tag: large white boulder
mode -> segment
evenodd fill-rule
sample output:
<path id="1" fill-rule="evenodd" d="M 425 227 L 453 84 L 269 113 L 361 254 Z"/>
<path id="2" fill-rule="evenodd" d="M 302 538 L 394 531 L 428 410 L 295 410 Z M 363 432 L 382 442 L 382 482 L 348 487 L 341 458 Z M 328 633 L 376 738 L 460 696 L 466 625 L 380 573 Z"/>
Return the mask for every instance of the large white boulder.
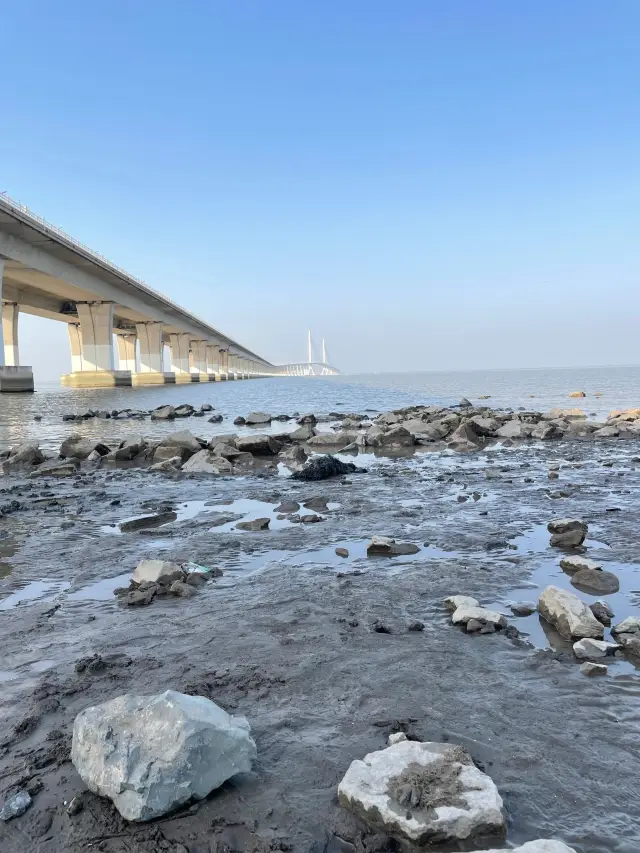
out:
<path id="1" fill-rule="evenodd" d="M 138 564 L 132 575 L 132 580 L 138 583 L 156 583 L 165 585 L 169 585 L 176 580 L 182 579 L 184 573 L 180 565 L 172 562 L 155 559 L 143 559 Z"/>
<path id="2" fill-rule="evenodd" d="M 503 802 L 493 781 L 476 767 L 463 748 L 449 744 L 405 740 L 352 762 L 338 788 L 339 799 L 342 805 L 350 808 L 365 820 L 388 833 L 418 844 L 482 841 L 493 836 L 502 837 L 505 829 Z"/>
<path id="3" fill-rule="evenodd" d="M 472 620 L 485 624 L 490 624 L 497 628 L 507 628 L 507 618 L 502 614 L 483 607 L 465 604 L 461 604 L 453 613 L 451 619 L 453 625 L 467 625 Z"/>
<path id="4" fill-rule="evenodd" d="M 616 643 L 611 643 L 601 640 L 597 640 L 589 638 L 584 638 L 573 644 L 573 650 L 576 657 L 582 660 L 595 660 L 603 658 L 616 652 L 621 647 Z"/>
<path id="5" fill-rule="evenodd" d="M 551 585 L 542 592 L 538 604 L 538 612 L 549 622 L 565 637 L 579 639 L 587 637 L 595 639 L 602 639 L 604 634 L 604 626 L 595 617 L 587 605 L 573 593 Z"/>
<path id="6" fill-rule="evenodd" d="M 71 759 L 80 776 L 92 792 L 110 798 L 122 816 L 130 821 L 146 821 L 168 813 L 193 798 L 202 799 L 236 773 L 249 772 L 257 751 L 245 717 L 232 717 L 210 700 L 169 690 L 160 695 L 146 696 L 127 694 L 80 712 L 74 722 Z"/>

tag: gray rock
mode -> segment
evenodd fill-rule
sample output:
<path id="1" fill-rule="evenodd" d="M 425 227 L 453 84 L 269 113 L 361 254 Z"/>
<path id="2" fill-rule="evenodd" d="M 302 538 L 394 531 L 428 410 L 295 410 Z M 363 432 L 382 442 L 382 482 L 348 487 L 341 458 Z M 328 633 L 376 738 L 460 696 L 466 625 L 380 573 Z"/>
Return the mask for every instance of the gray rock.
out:
<path id="1" fill-rule="evenodd" d="M 389 556 L 410 555 L 420 552 L 420 547 L 412 543 L 396 543 L 395 539 L 382 536 L 373 536 L 367 547 L 367 556 Z"/>
<path id="2" fill-rule="evenodd" d="M 590 609 L 596 618 L 605 626 L 610 626 L 614 613 L 610 606 L 606 602 L 598 601 L 589 605 Z"/>
<path id="3" fill-rule="evenodd" d="M 299 470 L 307 460 L 308 456 L 304 449 L 298 445 L 294 445 L 282 451 L 278 454 L 278 458 L 284 465 L 292 470 Z"/>
<path id="4" fill-rule="evenodd" d="M 45 457 L 37 444 L 22 444 L 16 448 L 12 448 L 8 457 L 3 463 L 2 467 L 5 474 L 17 471 L 27 470 L 39 465 L 45 461 Z"/>
<path id="5" fill-rule="evenodd" d="M 612 628 L 612 634 L 633 634 L 640 633 L 640 618 L 635 616 L 631 616 L 626 618 Z"/>
<path id="6" fill-rule="evenodd" d="M 239 451 L 251 453 L 255 455 L 275 455 L 281 450 L 281 445 L 274 439 L 270 436 L 263 434 L 257 434 L 250 436 L 242 436 L 236 439 L 236 447 Z"/>
<path id="7" fill-rule="evenodd" d="M 601 640 L 605 632 L 603 626 L 595 617 L 589 608 L 577 596 L 570 592 L 551 585 L 542 592 L 538 604 L 538 612 L 549 622 L 565 637 L 579 639 L 587 637 Z"/>
<path id="8" fill-rule="evenodd" d="M 318 420 L 313 413 L 307 413 L 296 418 L 296 422 L 300 425 L 306 424 L 310 424 L 315 425 Z"/>
<path id="9" fill-rule="evenodd" d="M 194 584 L 187 583 L 181 580 L 175 580 L 169 588 L 169 592 L 175 596 L 188 598 L 198 594 Z"/>
<path id="10" fill-rule="evenodd" d="M 568 574 L 573 574 L 583 569 L 596 570 L 601 570 L 601 564 L 582 556 L 569 556 L 561 559 L 560 564 L 561 568 Z"/>
<path id="11" fill-rule="evenodd" d="M 220 414 L 215 414 L 207 420 L 210 423 L 221 423 L 223 420 L 223 416 Z"/>
<path id="12" fill-rule="evenodd" d="M 289 434 L 291 439 L 294 441 L 307 441 L 311 439 L 315 434 L 313 425 L 309 424 L 304 424 Z"/>
<path id="13" fill-rule="evenodd" d="M 239 530 L 254 531 L 260 531 L 268 529 L 270 524 L 270 518 L 259 518 L 252 520 L 237 522 L 235 529 Z"/>
<path id="14" fill-rule="evenodd" d="M 59 452 L 60 457 L 64 458 L 85 459 L 94 451 L 97 451 L 102 457 L 110 452 L 110 448 L 101 442 L 93 439 L 87 439 L 77 434 L 73 434 L 62 443 Z"/>
<path id="15" fill-rule="evenodd" d="M 573 652 L 578 659 L 587 660 L 595 660 L 606 657 L 608 655 L 612 655 L 620 648 L 619 644 L 588 638 L 584 638 L 573 644 Z"/>
<path id="16" fill-rule="evenodd" d="M 149 467 L 149 471 L 154 472 L 172 472 L 180 470 L 182 465 L 182 458 L 179 454 L 154 463 Z"/>
<path id="17" fill-rule="evenodd" d="M 0 811 L 0 820 L 6 822 L 14 818 L 19 817 L 26 812 L 32 803 L 32 799 L 29 793 L 25 790 L 21 790 L 6 799 L 3 807 Z"/>
<path id="18" fill-rule="evenodd" d="M 245 421 L 246 425 L 254 425 L 267 424 L 271 423 L 272 417 L 270 414 L 262 412 L 251 412 L 247 417 Z"/>
<path id="19" fill-rule="evenodd" d="M 444 601 L 445 608 L 451 613 L 455 612 L 460 607 L 479 607 L 479 601 L 469 596 L 461 595 L 455 595 L 447 598 Z"/>
<path id="20" fill-rule="evenodd" d="M 536 612 L 537 608 L 536 604 L 529 602 L 520 602 L 510 605 L 511 610 L 516 616 L 525 617 L 531 615 Z"/>
<path id="21" fill-rule="evenodd" d="M 74 459 L 64 462 L 56 460 L 52 460 L 36 467 L 29 475 L 30 478 L 48 476 L 60 477 L 73 476 L 78 472 L 80 465 L 79 460 Z"/>
<path id="22" fill-rule="evenodd" d="M 120 522 L 118 526 L 121 532 L 132 532 L 140 529 L 157 527 L 171 522 L 177 520 L 177 514 L 172 511 L 166 511 L 164 512 L 146 515 Z"/>
<path id="23" fill-rule="evenodd" d="M 353 463 L 344 463 L 340 460 L 330 455 L 323 455 L 312 459 L 300 470 L 294 472 L 291 476 L 291 480 L 316 481 L 351 473 L 363 472 L 364 469 L 357 468 Z"/>
<path id="24" fill-rule="evenodd" d="M 619 580 L 614 573 L 588 568 L 583 568 L 573 574 L 571 578 L 571 584 L 577 588 L 591 593 L 604 594 L 611 594 L 617 592 L 620 587 Z"/>
<path id="25" fill-rule="evenodd" d="M 339 802 L 367 822 L 385 833 L 422 846 L 483 842 L 492 837 L 502 837 L 505 831 L 505 818 L 502 800 L 493 781 L 475 766 L 463 747 L 448 744 L 403 740 L 382 750 L 367 754 L 363 760 L 353 761 L 338 787 Z"/>
<path id="26" fill-rule="evenodd" d="M 175 455 L 180 451 L 184 458 L 185 452 L 189 456 L 199 452 L 202 448 L 200 443 L 196 437 L 188 430 L 181 430 L 173 433 L 163 438 L 154 455 L 155 460 L 161 447 Z"/>
<path id="27" fill-rule="evenodd" d="M 577 519 L 555 519 L 548 523 L 547 528 L 551 536 L 550 544 L 554 547 L 570 548 L 582 545 L 588 531 L 588 526 L 584 521 Z"/>
<path id="28" fill-rule="evenodd" d="M 154 559 L 143 559 L 138 564 L 132 575 L 132 580 L 136 583 L 140 584 L 144 583 L 161 584 L 168 586 L 176 580 L 180 580 L 184 577 L 184 572 L 178 563 Z"/>
<path id="29" fill-rule="evenodd" d="M 189 458 L 183 465 L 182 470 L 191 473 L 207 473 L 221 476 L 233 474 L 233 467 L 230 461 L 222 456 L 218 456 L 213 452 L 208 450 L 202 449 Z M 242 455 L 236 451 L 235 455 Z"/>
<path id="30" fill-rule="evenodd" d="M 603 664 L 594 663 L 590 662 L 584 662 L 580 667 L 580 671 L 587 676 L 597 676 L 606 675 L 608 672 L 608 667 Z"/>
<path id="31" fill-rule="evenodd" d="M 176 415 L 176 411 L 174 407 L 169 405 L 159 407 L 153 411 L 152 410 L 151 417 L 152 420 L 171 420 L 175 419 Z"/>
<path id="32" fill-rule="evenodd" d="M 496 628 L 506 628 L 508 623 L 506 617 L 502 614 L 487 609 L 480 606 L 464 605 L 459 606 L 453 613 L 451 617 L 452 624 L 468 626 L 471 621 L 478 623 L 480 628 L 488 624 L 492 625 Z"/>
<path id="33" fill-rule="evenodd" d="M 175 408 L 175 418 L 184 418 L 189 417 L 193 415 L 195 411 L 194 407 L 189 404 L 183 404 Z"/>
<path id="34" fill-rule="evenodd" d="M 473 416 L 469 423 L 471 424 L 474 431 L 477 435 L 489 437 L 494 435 L 497 431 L 500 425 L 495 418 L 489 417 Z"/>
<path id="35" fill-rule="evenodd" d="M 125 695 L 82 711 L 74 721 L 71 759 L 80 776 L 92 792 L 110 799 L 123 817 L 131 821 L 147 821 L 168 813 L 192 799 L 202 799 L 235 774 L 249 772 L 256 757 L 256 746 L 250 735 L 250 727 L 244 717 L 233 717 L 204 697 L 186 695 L 169 690 L 162 694 L 153 696 Z"/>
<path id="36" fill-rule="evenodd" d="M 532 427 L 529 425 L 516 420 L 511 420 L 499 427 L 495 433 L 496 437 L 514 439 L 525 439 L 531 437 Z"/>
<path id="37" fill-rule="evenodd" d="M 459 452 L 469 452 L 477 449 L 482 441 L 470 421 L 465 421 L 458 426 L 451 435 L 448 447 Z"/>
<path id="38" fill-rule="evenodd" d="M 341 449 L 354 442 L 357 437 L 356 433 L 342 431 L 337 433 L 331 432 L 319 432 L 309 439 L 307 443 L 309 447 L 313 448 L 317 447 L 322 448 L 328 448 Z"/>

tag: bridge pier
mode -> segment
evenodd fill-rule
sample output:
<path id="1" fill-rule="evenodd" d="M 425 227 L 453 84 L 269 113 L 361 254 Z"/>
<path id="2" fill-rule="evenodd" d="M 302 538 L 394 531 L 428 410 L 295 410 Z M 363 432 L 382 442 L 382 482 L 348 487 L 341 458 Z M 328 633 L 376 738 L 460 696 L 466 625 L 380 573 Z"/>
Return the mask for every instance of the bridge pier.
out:
<path id="1" fill-rule="evenodd" d="M 139 362 L 139 369 L 132 376 L 132 385 L 137 386 L 143 386 L 167 384 L 175 384 L 175 373 L 164 371 L 164 352 L 163 323 L 156 321 L 148 321 L 136 324 L 136 337 L 139 344 L 138 358 Z"/>
<path id="2" fill-rule="evenodd" d="M 171 365 L 171 370 L 175 375 L 175 383 L 188 383 L 192 381 L 199 381 L 200 378 L 193 380 L 190 367 L 190 335 L 187 333 L 173 333 L 169 335 L 169 342 Z"/>
<path id="3" fill-rule="evenodd" d="M 206 344 L 206 373 L 209 381 L 216 381 L 220 379 L 220 349 L 218 345 Z"/>
<path id="4" fill-rule="evenodd" d="M 14 302 L 2 303 L 2 289 L 4 266 L 4 261 L 0 258 L 0 304 L 1 308 L 0 337 L 0 392 L 30 392 L 34 391 L 33 373 L 31 367 L 23 366 L 19 363 L 18 330 L 19 306 Z"/>
<path id="5" fill-rule="evenodd" d="M 192 377 L 192 381 L 208 381 L 207 368 L 207 345 L 206 341 L 193 341 L 191 345 L 191 358 L 192 360 L 190 365 Z"/>
<path id="6" fill-rule="evenodd" d="M 77 309 L 79 322 L 68 325 L 71 350 L 72 372 L 61 377 L 62 384 L 67 387 L 90 388 L 128 386 L 132 385 L 131 370 L 114 370 L 113 331 L 113 322 L 114 304 L 110 302 L 77 302 Z"/>

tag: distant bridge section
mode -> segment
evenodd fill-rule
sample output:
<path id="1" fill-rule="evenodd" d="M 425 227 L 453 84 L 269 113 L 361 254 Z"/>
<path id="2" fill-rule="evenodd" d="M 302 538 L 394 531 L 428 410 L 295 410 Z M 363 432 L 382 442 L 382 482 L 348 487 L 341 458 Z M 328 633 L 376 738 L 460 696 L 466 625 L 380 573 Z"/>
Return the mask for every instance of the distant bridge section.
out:
<path id="1" fill-rule="evenodd" d="M 280 366 L 279 370 L 280 375 L 293 376 L 318 376 L 339 375 L 340 371 L 336 368 L 323 362 L 303 362 L 301 363 L 296 363 Z"/>
<path id="2" fill-rule="evenodd" d="M 26 207 L 0 193 L 0 300 L 2 307 L 2 323 L 0 327 L 0 391 L 34 390 L 32 370 L 20 363 L 18 332 L 19 312 L 28 313 L 66 323 L 71 351 L 72 371 L 61 379 L 64 385 L 87 388 L 239 379 L 281 375 L 281 369 L 178 305 L 162 294 L 36 215 Z M 170 371 L 165 370 L 165 345 L 170 351 Z"/>

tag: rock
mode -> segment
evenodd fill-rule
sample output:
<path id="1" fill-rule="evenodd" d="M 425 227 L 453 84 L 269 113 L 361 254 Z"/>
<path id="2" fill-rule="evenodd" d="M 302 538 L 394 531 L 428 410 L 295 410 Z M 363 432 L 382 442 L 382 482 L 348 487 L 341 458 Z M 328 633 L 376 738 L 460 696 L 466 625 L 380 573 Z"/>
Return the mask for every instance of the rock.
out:
<path id="1" fill-rule="evenodd" d="M 592 570 L 600 570 L 602 565 L 595 561 L 581 556 L 569 556 L 561 559 L 560 564 L 561 568 L 568 574 L 573 574 L 583 569 Z"/>
<path id="2" fill-rule="evenodd" d="M 69 816 L 74 816 L 78 814 L 83 810 L 84 806 L 83 800 L 81 796 L 74 796 L 67 807 L 66 811 Z"/>
<path id="3" fill-rule="evenodd" d="M 208 576 L 204 572 L 196 571 L 191 571 L 186 574 L 185 583 L 196 588 L 206 585 L 208 581 Z"/>
<path id="4" fill-rule="evenodd" d="M 586 393 L 583 391 L 573 391 L 575 392 L 570 392 L 568 396 L 571 398 L 582 398 L 586 397 Z"/>
<path id="5" fill-rule="evenodd" d="M 490 837 L 503 837 L 505 830 L 505 818 L 502 800 L 493 781 L 475 766 L 464 748 L 449 744 L 403 740 L 382 750 L 367 754 L 363 760 L 353 761 L 339 785 L 338 794 L 340 803 L 380 830 L 419 845 L 483 842 Z"/>
<path id="6" fill-rule="evenodd" d="M 241 436 L 236 441 L 236 447 L 239 451 L 251 453 L 255 455 L 276 455 L 281 449 L 281 445 L 272 437 L 265 434 L 258 434 L 249 436 Z"/>
<path id="7" fill-rule="evenodd" d="M 175 419 L 176 415 L 176 411 L 174 407 L 169 405 L 165 405 L 157 408 L 151 412 L 151 420 L 171 420 Z"/>
<path id="8" fill-rule="evenodd" d="M 346 432 L 319 432 L 309 439 L 307 443 L 312 448 L 318 447 L 323 448 L 328 448 L 341 449 L 354 442 L 358 434 Z"/>
<path id="9" fill-rule="evenodd" d="M 412 543 L 396 543 L 394 539 L 382 536 L 373 536 L 367 547 L 367 556 L 389 556 L 408 555 L 420 552 L 420 547 Z"/>
<path id="10" fill-rule="evenodd" d="M 92 792 L 110 799 L 123 817 L 131 821 L 147 821 L 168 813 L 192 799 L 201 800 L 235 774 L 249 772 L 256 757 L 256 746 L 250 735 L 250 727 L 244 717 L 232 717 L 208 699 L 167 690 L 164 694 L 149 696 L 127 694 L 82 711 L 74 721 L 71 759 L 80 776 Z"/>
<path id="11" fill-rule="evenodd" d="M 608 672 L 608 668 L 606 665 L 589 662 L 585 662 L 580 666 L 580 670 L 584 675 L 589 676 L 595 676 L 606 675 Z"/>
<path id="12" fill-rule="evenodd" d="M 259 518 L 251 520 L 238 522 L 234 528 L 238 530 L 255 531 L 265 530 L 269 528 L 270 520 L 269 518 Z"/>
<path id="13" fill-rule="evenodd" d="M 272 415 L 262 412 L 251 412 L 247 417 L 245 423 L 249 425 L 270 424 L 272 419 Z"/>
<path id="14" fill-rule="evenodd" d="M 376 418 L 376 423 L 386 426 L 390 426 L 398 424 L 402 419 L 400 415 L 394 412 L 387 412 L 383 413 Z"/>
<path id="15" fill-rule="evenodd" d="M 407 740 L 407 735 L 403 732 L 397 732 L 389 735 L 388 740 L 388 745 L 390 746 Z"/>
<path id="16" fill-rule="evenodd" d="M 296 441 L 307 441 L 314 437 L 315 433 L 313 425 L 309 424 L 304 424 L 297 429 L 290 433 L 289 433 L 291 440 Z"/>
<path id="17" fill-rule="evenodd" d="M 521 617 L 525 617 L 531 615 L 536 612 L 537 608 L 536 604 L 529 602 L 519 602 L 511 605 L 510 606 L 511 611 L 517 616 Z"/>
<path id="18" fill-rule="evenodd" d="M 273 512 L 284 514 L 288 514 L 298 512 L 300 509 L 300 504 L 296 501 L 291 500 L 287 501 L 283 501 Z"/>
<path id="19" fill-rule="evenodd" d="M 201 405 L 200 410 L 200 411 L 205 412 L 209 412 L 213 411 L 214 407 L 210 404 L 206 403 Z"/>
<path id="20" fill-rule="evenodd" d="M 589 605 L 590 609 L 596 618 L 605 626 L 610 626 L 614 613 L 610 606 L 606 602 L 598 601 Z"/>
<path id="21" fill-rule="evenodd" d="M 170 472 L 180 470 L 182 465 L 182 458 L 179 454 L 155 463 L 149 467 L 149 471 L 156 472 Z"/>
<path id="22" fill-rule="evenodd" d="M 300 446 L 294 445 L 282 451 L 278 454 L 278 459 L 287 467 L 293 470 L 299 470 L 307 460 L 308 456 L 304 449 Z"/>
<path id="23" fill-rule="evenodd" d="M 410 632 L 422 632 L 425 626 L 423 622 L 418 620 L 411 622 L 408 626 L 407 630 Z"/>
<path id="24" fill-rule="evenodd" d="M 463 397 L 458 405 L 460 406 L 458 407 L 465 408 L 472 407 L 473 404 L 465 397 Z"/>
<path id="25" fill-rule="evenodd" d="M 175 418 L 184 418 L 189 417 L 193 415 L 195 411 L 194 407 L 189 404 L 183 404 L 175 408 Z"/>
<path id="26" fill-rule="evenodd" d="M 531 437 L 532 426 L 514 419 L 506 423 L 497 429 L 495 433 L 496 437 L 512 439 L 525 439 Z"/>
<path id="27" fill-rule="evenodd" d="M 479 601 L 469 596 L 461 595 L 455 595 L 447 598 L 444 601 L 445 608 L 451 613 L 455 612 L 460 607 L 479 607 Z"/>
<path id="28" fill-rule="evenodd" d="M 139 529 L 161 526 L 177 519 L 177 515 L 173 510 L 159 513 L 141 516 L 136 518 L 120 522 L 118 526 L 121 532 L 132 532 Z"/>
<path id="29" fill-rule="evenodd" d="M 567 409 L 557 408 L 553 408 L 541 416 L 543 420 L 551 421 L 559 419 L 586 419 L 587 415 L 584 411 L 578 408 Z"/>
<path id="30" fill-rule="evenodd" d="M 328 455 L 312 458 L 303 469 L 292 473 L 291 480 L 317 481 L 346 474 L 357 473 L 363 472 L 363 469 L 358 468 L 352 463 L 344 463 L 332 456 Z"/>
<path id="31" fill-rule="evenodd" d="M 240 416 L 238 416 L 233 421 L 234 425 L 241 426 L 245 424 L 246 422 L 244 417 Z"/>
<path id="32" fill-rule="evenodd" d="M 322 496 L 317 496 L 309 499 L 305 500 L 303 504 L 305 508 L 316 511 L 321 512 L 328 512 L 328 504 L 329 498 Z"/>
<path id="33" fill-rule="evenodd" d="M 178 450 L 183 457 L 183 461 L 190 456 L 199 452 L 202 448 L 200 443 L 196 437 L 188 430 L 181 430 L 173 433 L 163 438 L 154 455 L 154 460 L 158 455 L 158 450 L 163 448 L 177 456 Z"/>
<path id="34" fill-rule="evenodd" d="M 194 584 L 191 584 L 181 580 L 175 580 L 169 588 L 169 592 L 175 596 L 188 598 L 198 594 Z"/>
<path id="35" fill-rule="evenodd" d="M 626 618 L 616 625 L 611 630 L 611 634 L 635 634 L 640 633 L 640 618 L 635 616 L 631 616 Z"/>
<path id="36" fill-rule="evenodd" d="M 7 797 L 3 807 L 0 811 L 0 820 L 6 822 L 14 818 L 19 817 L 26 812 L 28 808 L 32 805 L 32 799 L 29 793 L 25 790 L 20 790 L 11 796 Z"/>
<path id="37" fill-rule="evenodd" d="M 472 620 L 479 623 L 480 627 L 489 624 L 497 628 L 507 628 L 507 620 L 504 615 L 487 609 L 480 606 L 465 605 L 463 604 L 454 611 L 451 617 L 452 624 L 457 625 L 464 625 L 468 627 L 468 623 Z"/>
<path id="38" fill-rule="evenodd" d="M 168 586 L 177 580 L 181 580 L 185 573 L 177 563 L 155 559 L 143 559 L 138 564 L 132 575 L 132 580 L 136 583 L 140 584 L 145 583 L 160 584 Z"/>
<path id="39" fill-rule="evenodd" d="M 220 423 L 223 421 L 223 416 L 220 414 L 214 414 L 213 416 L 208 419 L 208 422 L 213 424 Z"/>
<path id="40" fill-rule="evenodd" d="M 222 456 L 219 456 L 208 450 L 202 449 L 189 458 L 183 465 L 182 470 L 191 473 L 205 473 L 217 475 L 230 475 L 233 471 L 233 467 L 230 461 Z"/>
<path id="41" fill-rule="evenodd" d="M 487 417 L 475 416 L 470 419 L 470 424 L 477 435 L 488 437 L 493 436 L 496 432 L 500 425 L 495 418 Z"/>
<path id="42" fill-rule="evenodd" d="M 583 568 L 573 574 L 570 581 L 573 586 L 588 592 L 600 594 L 611 594 L 617 592 L 620 587 L 619 580 L 615 574 L 607 571 L 596 570 L 589 568 Z"/>
<path id="43" fill-rule="evenodd" d="M 335 549 L 335 554 L 340 557 L 345 558 L 349 557 L 349 551 L 345 548 L 339 547 Z"/>
<path id="44" fill-rule="evenodd" d="M 573 651 L 576 657 L 583 660 L 599 659 L 611 655 L 621 647 L 616 643 L 611 643 L 596 639 L 584 638 L 573 644 Z"/>
<path id="45" fill-rule="evenodd" d="M 45 461 L 45 457 L 37 444 L 23 444 L 11 450 L 9 456 L 2 464 L 3 472 L 6 474 L 16 471 L 27 470 L 39 465 Z"/>
<path id="46" fill-rule="evenodd" d="M 560 634 L 569 639 L 574 638 L 578 639 L 587 638 L 602 639 L 604 632 L 603 626 L 595 617 L 585 603 L 572 593 L 551 585 L 542 592 L 538 604 L 538 612 L 549 622 L 556 627 Z"/>
<path id="47" fill-rule="evenodd" d="M 312 413 L 307 413 L 296 418 L 296 422 L 300 425 L 307 424 L 315 425 L 317 422 L 316 416 Z"/>
<path id="48" fill-rule="evenodd" d="M 565 548 L 577 547 L 582 545 L 588 531 L 588 526 L 584 521 L 577 519 L 557 519 L 549 522 L 547 526 L 548 531 L 552 534 L 550 542 L 551 546 Z"/>
<path id="49" fill-rule="evenodd" d="M 561 437 L 563 435 L 563 431 L 556 425 L 552 423 L 542 422 L 535 425 L 531 431 L 531 438 L 539 440 L 548 440 Z"/>
<path id="50" fill-rule="evenodd" d="M 63 442 L 59 450 L 59 456 L 63 458 L 86 459 L 93 451 L 97 451 L 101 456 L 107 455 L 111 449 L 101 442 L 91 439 L 87 439 L 77 434 L 73 434 Z"/>
<path id="51" fill-rule="evenodd" d="M 447 446 L 451 449 L 461 452 L 467 452 L 475 450 L 479 447 L 481 440 L 470 421 L 465 421 L 458 426 L 450 436 L 450 440 Z"/>

